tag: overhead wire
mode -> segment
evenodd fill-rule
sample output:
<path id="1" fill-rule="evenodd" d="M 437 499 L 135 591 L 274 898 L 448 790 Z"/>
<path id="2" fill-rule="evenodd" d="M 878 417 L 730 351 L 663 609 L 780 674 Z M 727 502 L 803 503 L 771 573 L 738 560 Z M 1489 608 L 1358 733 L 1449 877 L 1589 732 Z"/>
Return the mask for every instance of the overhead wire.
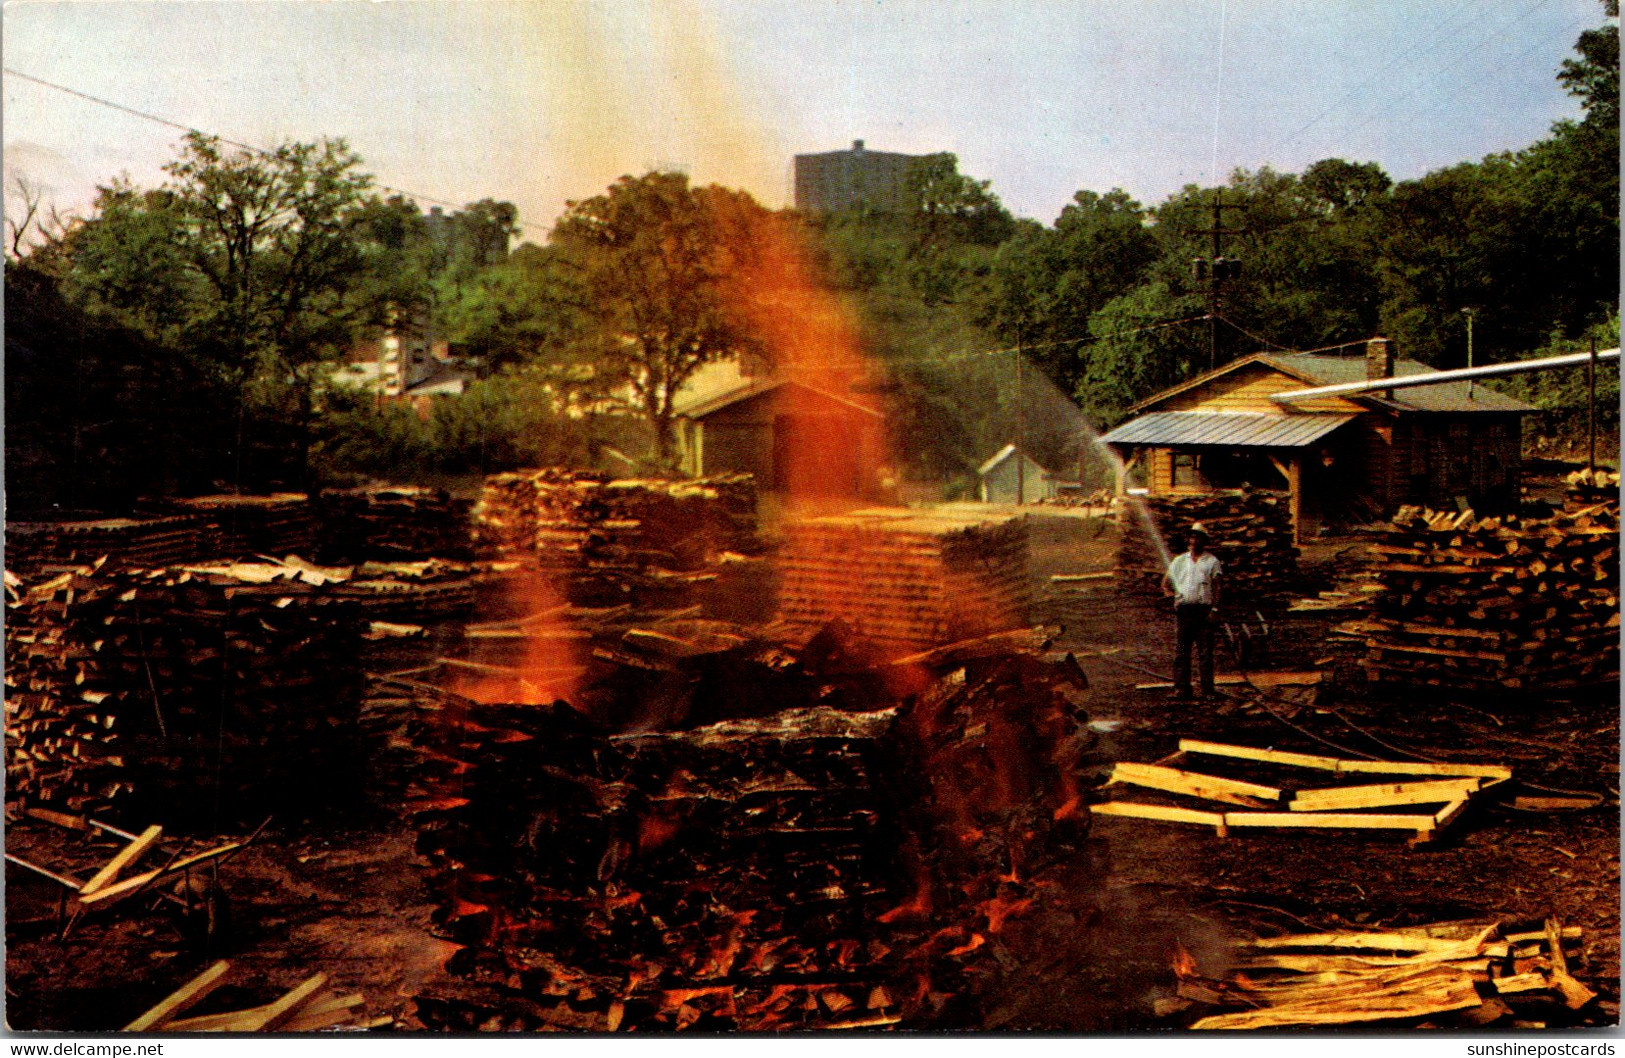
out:
<path id="1" fill-rule="evenodd" d="M 89 93 L 17 70 L 8 66 L 0 69 L 6 75 L 147 121 L 234 147 L 263 158 L 271 158 L 275 155 L 273 151 L 135 108 Z M 403 188 L 375 182 L 374 187 L 383 192 L 406 197 L 421 202 L 456 210 L 465 207 L 448 200 Z M 517 223 L 513 226 L 521 233 L 529 230 L 526 225 Z"/>

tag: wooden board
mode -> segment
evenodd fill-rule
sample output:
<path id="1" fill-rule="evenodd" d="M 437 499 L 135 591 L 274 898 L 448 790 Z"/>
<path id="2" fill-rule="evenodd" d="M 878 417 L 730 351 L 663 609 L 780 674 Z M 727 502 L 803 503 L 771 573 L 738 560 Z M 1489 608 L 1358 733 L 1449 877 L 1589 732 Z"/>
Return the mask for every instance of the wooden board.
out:
<path id="1" fill-rule="evenodd" d="M 1512 769 L 1501 765 L 1351 760 L 1308 754 L 1272 750 L 1187 739 L 1182 739 L 1178 745 L 1182 751 L 1341 772 L 1353 772 L 1377 774 L 1455 776 L 1463 777 L 1510 778 Z"/>
<path id="2" fill-rule="evenodd" d="M 1330 948 L 1342 950 L 1356 950 L 1431 953 L 1437 958 L 1464 957 L 1494 953 L 1486 951 L 1486 942 L 1498 927 L 1492 924 L 1476 936 L 1465 938 L 1437 938 L 1414 932 L 1390 931 L 1296 934 L 1240 941 L 1239 947 L 1259 949 L 1298 948 Z"/>
<path id="3" fill-rule="evenodd" d="M 194 1005 L 222 983 L 230 967 L 230 962 L 222 960 L 213 964 L 156 1005 L 127 1025 L 124 1030 L 128 1032 L 145 1032 L 160 1028 L 170 1019 Z"/>
<path id="4" fill-rule="evenodd" d="M 154 825 L 146 828 L 137 838 L 130 842 L 113 857 L 94 875 L 88 880 L 80 890 L 81 895 L 93 893 L 113 881 L 121 871 L 149 849 L 162 834 L 162 826 Z"/>
<path id="5" fill-rule="evenodd" d="M 1434 829 L 1433 814 L 1382 814 L 1259 812 L 1231 812 L 1225 814 L 1224 821 L 1228 827 L 1280 828 L 1332 828 L 1408 830 L 1417 831 Z"/>
<path id="6" fill-rule="evenodd" d="M 1225 818 L 1224 814 L 1164 806 L 1114 801 L 1090 805 L 1090 811 L 1095 814 L 1124 816 L 1169 821 L 1196 823 L 1220 827 L 1224 826 Z"/>
<path id="7" fill-rule="evenodd" d="M 1297 791 L 1289 805 L 1292 811 L 1308 812 L 1454 802 L 1478 790 L 1481 780 L 1477 777 L 1457 779 L 1338 787 Z"/>
<path id="8" fill-rule="evenodd" d="M 165 867 L 153 869 L 109 885 L 92 893 L 79 895 L 79 903 L 86 905 L 92 905 L 118 898 L 139 890 L 161 877 L 182 871 L 230 852 L 240 847 L 240 843 L 232 842 L 174 862 Z"/>
<path id="9" fill-rule="evenodd" d="M 319 991 L 327 982 L 327 973 L 318 972 L 272 1003 L 258 1009 L 253 1017 L 244 1020 L 236 1031 L 252 1032 L 263 1031 L 275 1031 L 307 1005 L 314 1001 Z"/>
<path id="10" fill-rule="evenodd" d="M 1130 784 L 1200 798 L 1259 808 L 1263 803 L 1282 800 L 1283 791 L 1277 788 L 1155 765 L 1121 762 L 1115 765 L 1109 781 Z"/>

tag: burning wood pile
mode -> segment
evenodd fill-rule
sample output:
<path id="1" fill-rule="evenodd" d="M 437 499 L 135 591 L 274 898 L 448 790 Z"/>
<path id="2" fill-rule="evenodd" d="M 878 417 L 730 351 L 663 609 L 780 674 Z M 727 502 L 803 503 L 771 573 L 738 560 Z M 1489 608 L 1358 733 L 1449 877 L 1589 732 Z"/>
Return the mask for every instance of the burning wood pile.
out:
<path id="1" fill-rule="evenodd" d="M 377 484 L 350 489 L 322 491 L 318 498 L 322 535 L 321 557 L 326 561 L 464 559 L 472 557 L 468 503 L 452 499 L 443 489 Z"/>
<path id="2" fill-rule="evenodd" d="M 1298 550 L 1294 543 L 1288 494 L 1255 490 L 1228 490 L 1185 496 L 1132 496 L 1123 500 L 1119 512 L 1121 534 L 1116 566 L 1119 584 L 1144 593 L 1159 594 L 1166 561 L 1150 531 L 1151 526 L 1173 554 L 1184 547 L 1184 535 L 1192 524 L 1201 523 L 1209 533 L 1209 548 L 1222 562 L 1226 606 L 1271 609 L 1280 607 L 1298 579 Z"/>
<path id="3" fill-rule="evenodd" d="M 818 704 L 687 729 L 615 734 L 566 707 L 448 704 L 416 734 L 439 771 L 424 780 L 416 806 L 421 848 L 436 863 L 441 927 L 465 948 L 448 964 L 459 983 L 417 996 L 418 1017 L 433 1029 L 617 1031 L 847 1029 L 950 1023 L 954 1001 L 974 1003 L 974 982 L 990 973 L 998 932 L 1039 898 L 1025 883 L 1057 842 L 1082 833 L 1073 772 L 1079 753 L 1081 672 L 1010 638 L 874 666 L 866 682 L 852 679 L 857 651 L 823 636 L 823 653 L 796 661 L 809 700 L 844 696 L 846 710 Z"/>
<path id="4" fill-rule="evenodd" d="M 831 621 L 841 621 L 888 650 L 909 651 L 1009 629 L 1023 623 L 1028 596 L 1027 518 L 937 507 L 926 511 L 878 509 L 793 521 L 786 528 L 778 559 L 783 574 L 779 588 L 779 616 L 789 627 L 807 637 Z"/>
<path id="5" fill-rule="evenodd" d="M 1471 512 L 1440 512 L 1405 506 L 1367 549 L 1373 556 L 1369 574 L 1384 590 L 1374 596 L 1372 616 L 1341 628 L 1365 636 L 1364 668 L 1370 680 L 1412 687 L 1435 687 L 1474 692 L 1546 690 L 1617 680 L 1619 669 L 1619 506 L 1614 500 L 1537 519 L 1514 516 L 1478 518 Z"/>
<path id="6" fill-rule="evenodd" d="M 578 605 L 680 605 L 690 600 L 696 588 L 714 576 L 710 569 L 724 553 L 755 550 L 755 492 L 749 475 L 727 475 L 683 481 L 644 479 L 611 480 L 607 475 L 555 468 L 491 476 L 474 511 L 475 544 L 506 551 L 536 554 L 543 569 L 556 573 L 566 599 Z"/>
<path id="7" fill-rule="evenodd" d="M 105 811 L 113 802 L 155 802 L 166 818 L 178 819 L 217 809 L 228 815 L 335 793 L 331 783 L 310 784 L 312 771 L 346 776 L 362 683 L 357 654 L 363 621 L 356 607 L 335 596 L 327 584 L 291 576 L 258 584 L 221 569 L 122 570 L 88 566 L 30 586 L 8 575 L 6 705 L 7 797 L 79 811 Z"/>
<path id="8" fill-rule="evenodd" d="M 1164 1007 L 1199 1005 L 1233 1009 L 1200 1017 L 1189 1026 L 1198 1030 L 1236 1030 L 1407 1023 L 1416 1027 L 1461 1028 L 1496 1026 L 1543 1029 L 1551 1022 L 1566 1022 L 1596 996 L 1570 974 L 1570 961 L 1580 956 L 1581 930 L 1549 919 L 1535 923 L 1449 923 L 1376 931 L 1346 931 L 1281 936 L 1242 941 L 1231 974 L 1223 981 L 1199 976 L 1193 959 L 1183 958 L 1176 963 L 1180 1001 Z"/>

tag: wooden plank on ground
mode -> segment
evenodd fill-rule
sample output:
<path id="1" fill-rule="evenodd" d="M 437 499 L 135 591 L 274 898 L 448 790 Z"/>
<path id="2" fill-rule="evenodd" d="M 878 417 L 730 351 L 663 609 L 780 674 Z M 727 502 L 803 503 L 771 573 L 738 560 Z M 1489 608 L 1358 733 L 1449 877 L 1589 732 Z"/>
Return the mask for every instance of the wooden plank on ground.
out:
<path id="1" fill-rule="evenodd" d="M 1223 1029 L 1228 1030 L 1261 1029 L 1299 1025 L 1340 1025 L 1425 1016 L 1478 1007 L 1481 1001 L 1470 979 L 1464 976 L 1457 980 L 1416 990 L 1370 994 L 1351 1002 L 1327 1005 L 1310 1004 L 1286 1005 L 1212 1016 L 1198 1020 L 1190 1028 L 1197 1030 Z"/>
<path id="2" fill-rule="evenodd" d="M 343 996 L 333 996 L 310 1004 L 282 1024 L 281 1032 L 308 1032 L 342 1023 L 352 1018 L 355 1010 L 364 1003 L 363 994 L 356 993 Z M 165 1025 L 166 1032 L 203 1032 L 244 1031 L 237 1027 L 264 1017 L 270 1008 L 271 1003 L 256 1007 L 172 1021 Z"/>
<path id="3" fill-rule="evenodd" d="M 1473 974 L 1487 974 L 1490 960 L 1486 958 L 1471 958 L 1442 960 L 1436 955 L 1424 952 L 1413 955 L 1380 956 L 1370 955 L 1330 955 L 1274 953 L 1249 957 L 1238 962 L 1237 967 L 1241 969 L 1279 969 L 1305 973 L 1328 971 L 1354 971 L 1376 968 L 1428 964 L 1454 967 Z"/>
<path id="4" fill-rule="evenodd" d="M 252 1017 L 245 1018 L 233 1031 L 251 1032 L 274 1031 L 315 1000 L 319 991 L 327 982 L 327 973 L 319 972 L 313 975 L 272 1003 L 256 1010 Z"/>
<path id="5" fill-rule="evenodd" d="M 1317 755 L 1265 749 L 1183 738 L 1178 745 L 1182 751 L 1338 772 L 1353 772 L 1379 774 L 1456 776 L 1463 777 L 1510 778 L 1512 769 L 1502 765 L 1352 760 Z"/>
<path id="6" fill-rule="evenodd" d="M 1280 801 L 1284 793 L 1279 788 L 1185 771 L 1169 767 L 1120 761 L 1115 765 L 1109 781 L 1118 782 L 1206 799 L 1259 808 L 1262 802 Z"/>
<path id="7" fill-rule="evenodd" d="M 1293 811 L 1307 812 L 1454 802 L 1478 790 L 1481 780 L 1477 777 L 1457 779 L 1336 787 L 1324 789 L 1302 790 L 1295 793 L 1288 807 Z"/>
<path id="8" fill-rule="evenodd" d="M 1232 827 L 1274 828 L 1339 828 L 1360 829 L 1431 830 L 1434 826 L 1433 814 L 1384 814 L 1257 812 L 1228 812 L 1224 816 L 1225 825 Z"/>
<path id="9" fill-rule="evenodd" d="M 80 894 L 89 894 L 97 891 L 114 880 L 120 872 L 147 851 L 158 839 L 162 833 L 162 827 L 158 825 L 148 826 L 135 840 L 130 842 L 116 854 L 94 875 L 88 880 L 80 890 Z"/>
<path id="10" fill-rule="evenodd" d="M 1296 934 L 1240 941 L 1237 946 L 1258 949 L 1303 948 L 1430 953 L 1440 958 L 1460 957 L 1462 952 L 1476 954 L 1484 949 L 1485 943 L 1497 927 L 1492 924 L 1477 936 L 1462 939 L 1430 937 L 1420 933 L 1395 931 L 1375 932 L 1348 932 Z"/>
<path id="11" fill-rule="evenodd" d="M 1196 823 L 1219 827 L 1224 825 L 1225 818 L 1223 814 L 1189 809 L 1129 802 L 1114 801 L 1090 805 L 1090 811 L 1095 814 L 1123 816 L 1169 821 Z"/>
<path id="12" fill-rule="evenodd" d="M 230 967 L 230 962 L 223 960 L 216 962 L 126 1026 L 124 1032 L 146 1032 L 161 1028 L 167 1021 L 194 1005 L 222 983 Z"/>
<path id="13" fill-rule="evenodd" d="M 164 867 L 156 868 L 106 886 L 96 892 L 80 895 L 79 902 L 86 905 L 92 905 L 119 898 L 141 889 L 161 877 L 176 873 L 223 855 L 241 847 L 240 843 L 232 842 L 177 861 Z"/>

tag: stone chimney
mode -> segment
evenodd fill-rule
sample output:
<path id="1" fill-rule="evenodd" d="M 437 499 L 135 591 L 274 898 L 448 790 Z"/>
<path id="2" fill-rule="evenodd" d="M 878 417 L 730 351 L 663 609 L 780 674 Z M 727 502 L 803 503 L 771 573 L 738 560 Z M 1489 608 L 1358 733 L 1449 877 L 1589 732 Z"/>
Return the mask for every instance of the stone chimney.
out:
<path id="1" fill-rule="evenodd" d="M 1373 381 L 1379 379 L 1390 378 L 1394 376 L 1395 357 L 1392 340 L 1386 338 L 1379 337 L 1368 340 L 1366 347 L 1366 379 Z M 1384 391 L 1385 396 L 1392 396 L 1392 390 Z"/>
<path id="2" fill-rule="evenodd" d="M 853 152 L 860 152 L 864 150 L 865 146 L 864 140 L 860 139 L 855 139 L 853 142 Z"/>

